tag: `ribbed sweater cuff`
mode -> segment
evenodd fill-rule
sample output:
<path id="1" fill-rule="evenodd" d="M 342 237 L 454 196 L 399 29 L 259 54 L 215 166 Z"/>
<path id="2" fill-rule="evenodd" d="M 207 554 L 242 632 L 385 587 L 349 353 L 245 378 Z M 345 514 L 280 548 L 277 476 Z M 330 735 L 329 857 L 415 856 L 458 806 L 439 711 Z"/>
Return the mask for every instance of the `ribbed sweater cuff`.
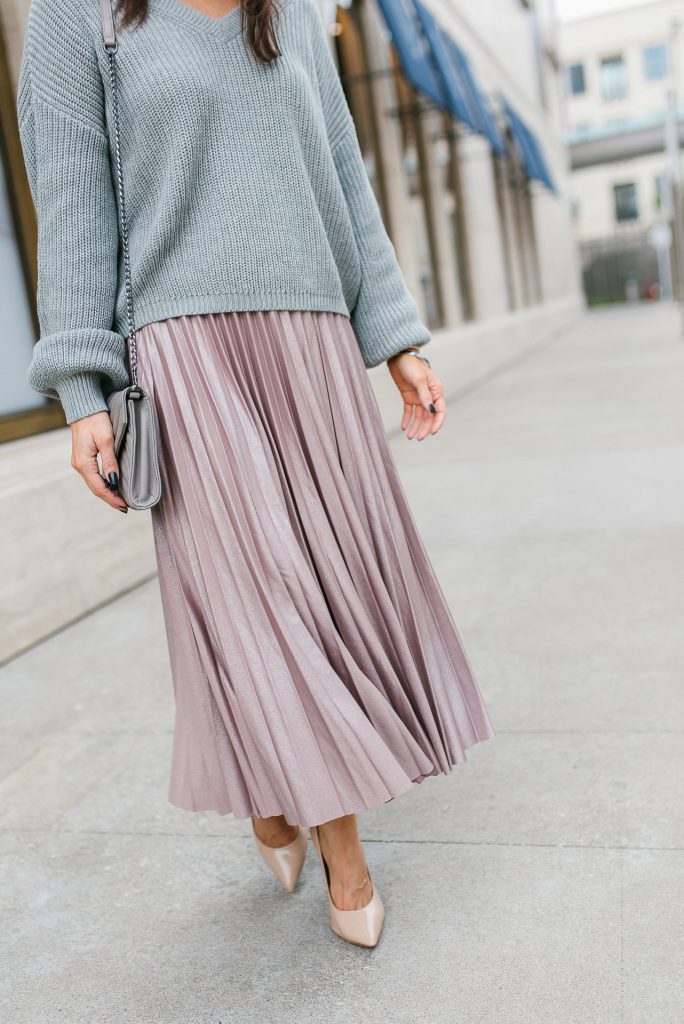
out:
<path id="1" fill-rule="evenodd" d="M 87 373 L 65 378 L 56 384 L 56 388 L 59 398 L 64 410 L 66 419 L 69 424 L 88 415 L 108 410 L 104 397 L 100 375 L 95 373 Z"/>
<path id="2" fill-rule="evenodd" d="M 55 333 L 40 340 L 34 348 L 32 361 L 28 373 L 28 381 L 33 389 L 46 396 L 59 399 L 63 406 L 68 423 L 107 408 L 103 390 L 103 379 L 111 382 L 111 386 L 116 389 L 126 387 L 130 380 L 125 359 L 126 346 L 124 338 L 115 332 L 98 329 L 74 329 Z"/>
<path id="3" fill-rule="evenodd" d="M 431 341 L 431 335 L 419 321 L 411 319 L 405 324 L 388 321 L 384 333 L 377 334 L 377 319 L 374 315 L 371 325 L 366 325 L 362 315 L 352 315 L 351 321 L 358 338 L 366 367 L 371 368 L 384 362 L 404 349 L 412 346 L 421 347 Z"/>
<path id="4" fill-rule="evenodd" d="M 393 245 L 386 232 L 376 198 L 372 190 L 354 131 L 350 128 L 335 148 L 335 163 L 353 225 L 361 269 L 361 283 L 351 315 L 352 322 L 366 366 L 370 368 L 379 364 L 409 345 L 420 346 L 430 340 L 430 332 L 421 320 L 417 306 L 402 275 Z"/>

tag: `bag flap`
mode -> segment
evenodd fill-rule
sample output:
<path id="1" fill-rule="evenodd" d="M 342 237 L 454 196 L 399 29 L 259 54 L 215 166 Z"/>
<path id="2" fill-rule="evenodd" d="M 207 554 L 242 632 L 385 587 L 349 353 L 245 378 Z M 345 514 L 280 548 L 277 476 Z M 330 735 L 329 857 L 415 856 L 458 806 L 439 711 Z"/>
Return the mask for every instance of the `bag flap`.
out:
<path id="1" fill-rule="evenodd" d="M 140 390 L 130 386 L 124 389 L 112 392 L 106 399 L 113 430 L 115 454 L 118 458 L 128 427 L 130 414 L 129 401 L 136 401 Z M 131 392 L 135 392 L 135 397 L 131 397 Z"/>

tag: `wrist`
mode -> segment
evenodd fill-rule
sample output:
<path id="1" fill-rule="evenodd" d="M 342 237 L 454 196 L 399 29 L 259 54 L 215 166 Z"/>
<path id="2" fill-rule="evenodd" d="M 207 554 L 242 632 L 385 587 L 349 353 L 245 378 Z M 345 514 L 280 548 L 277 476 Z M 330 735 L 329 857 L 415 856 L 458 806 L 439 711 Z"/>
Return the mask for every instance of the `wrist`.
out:
<path id="1" fill-rule="evenodd" d="M 404 354 L 408 354 L 418 358 L 427 365 L 428 368 L 432 368 L 429 360 L 422 352 L 419 346 L 409 346 L 396 353 L 391 357 L 387 361 L 389 364 L 390 360 Z"/>

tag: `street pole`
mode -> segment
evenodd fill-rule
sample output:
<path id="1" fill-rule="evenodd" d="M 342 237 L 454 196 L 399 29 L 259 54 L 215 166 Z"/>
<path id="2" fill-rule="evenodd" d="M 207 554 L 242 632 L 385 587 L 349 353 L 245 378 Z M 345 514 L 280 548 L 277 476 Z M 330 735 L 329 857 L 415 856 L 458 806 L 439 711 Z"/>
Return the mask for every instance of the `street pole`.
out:
<path id="1" fill-rule="evenodd" d="M 670 165 L 669 179 L 674 231 L 676 280 L 676 294 L 680 305 L 681 321 L 681 333 L 684 338 L 684 191 L 682 187 L 680 148 L 679 143 L 679 102 L 677 49 L 681 23 L 673 20 L 670 35 L 670 65 L 672 86 L 668 93 L 668 101 L 666 123 L 666 144 Z"/>

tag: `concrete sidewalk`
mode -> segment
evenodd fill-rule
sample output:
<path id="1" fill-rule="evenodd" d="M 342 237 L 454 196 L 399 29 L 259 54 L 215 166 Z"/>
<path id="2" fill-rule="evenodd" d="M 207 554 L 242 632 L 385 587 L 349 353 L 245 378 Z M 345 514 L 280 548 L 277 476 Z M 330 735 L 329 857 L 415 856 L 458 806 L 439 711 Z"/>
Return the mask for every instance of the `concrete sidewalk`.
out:
<path id="1" fill-rule="evenodd" d="M 182 812 L 166 802 L 173 708 L 157 583 L 150 582 L 19 657 L 1 670 L 0 824 L 1 828 L 3 1024 L 309 1024 L 518 1024 L 681 1024 L 684 1014 L 684 758 L 682 513 L 684 509 L 682 381 L 684 353 L 674 309 L 662 307 L 596 313 L 531 356 L 451 403 L 446 428 L 420 445 L 396 437 L 393 448 L 417 518 L 477 674 L 498 736 L 469 752 L 469 762 L 360 818 L 369 862 L 387 907 L 386 931 L 374 952 L 347 946 L 329 932 L 321 869 L 311 850 L 296 895 L 283 894 L 254 851 L 248 823 Z"/>

